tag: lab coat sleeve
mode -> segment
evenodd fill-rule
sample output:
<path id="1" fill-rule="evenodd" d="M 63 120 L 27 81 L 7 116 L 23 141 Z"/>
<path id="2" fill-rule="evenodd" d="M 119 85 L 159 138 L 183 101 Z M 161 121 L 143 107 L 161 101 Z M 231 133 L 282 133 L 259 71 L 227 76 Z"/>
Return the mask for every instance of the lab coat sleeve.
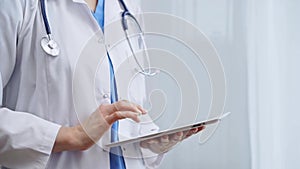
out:
<path id="1" fill-rule="evenodd" d="M 28 113 L 20 112 L 16 112 L 9 110 L 5 108 L 1 108 L 0 111 L 1 118 L 0 121 L 0 164 L 4 166 L 9 168 L 24 169 L 39 169 L 46 168 L 47 163 L 53 147 L 56 136 L 60 126 L 39 118 Z"/>
<path id="2" fill-rule="evenodd" d="M 8 168 L 25 169 L 39 169 L 46 168 L 47 163 L 53 147 L 60 126 L 37 117 L 27 112 L 16 112 L 5 107 L 3 95 L 3 90 L 9 81 L 13 73 L 16 62 L 17 44 L 18 34 L 23 26 L 27 24 L 24 20 L 23 14 L 35 9 L 33 7 L 36 1 L 30 0 L 1 0 L 0 3 L 0 76 L 0 165 Z"/>

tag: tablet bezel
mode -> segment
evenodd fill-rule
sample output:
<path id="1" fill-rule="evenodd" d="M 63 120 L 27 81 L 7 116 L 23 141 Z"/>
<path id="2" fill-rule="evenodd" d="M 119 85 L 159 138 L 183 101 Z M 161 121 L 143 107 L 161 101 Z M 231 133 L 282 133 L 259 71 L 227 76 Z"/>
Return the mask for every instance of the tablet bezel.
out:
<path id="1" fill-rule="evenodd" d="M 120 146 L 128 144 L 133 143 L 144 141 L 146 140 L 158 138 L 163 136 L 173 134 L 179 132 L 189 131 L 189 130 L 212 124 L 219 122 L 222 118 L 214 118 L 208 120 L 195 123 L 179 127 L 173 129 L 169 129 L 150 134 L 145 135 L 137 137 L 124 140 L 112 143 L 105 145 L 106 148 L 108 148 Z"/>

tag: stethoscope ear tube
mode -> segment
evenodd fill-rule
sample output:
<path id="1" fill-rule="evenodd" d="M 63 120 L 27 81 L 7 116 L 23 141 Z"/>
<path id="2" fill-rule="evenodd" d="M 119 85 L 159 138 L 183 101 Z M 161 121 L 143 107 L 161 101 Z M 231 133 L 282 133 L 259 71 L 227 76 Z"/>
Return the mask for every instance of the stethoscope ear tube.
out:
<path id="1" fill-rule="evenodd" d="M 118 0 L 120 6 L 123 10 L 124 12 L 128 12 L 129 11 L 126 4 L 125 4 L 124 0 Z"/>
<path id="2" fill-rule="evenodd" d="M 127 18 L 132 20 L 134 25 L 138 28 L 139 33 L 138 34 L 140 35 L 142 43 L 143 46 L 146 47 L 146 44 L 144 38 L 143 39 L 144 33 L 141 27 L 141 26 L 138 21 L 128 10 L 123 0 L 119 0 L 120 5 L 124 10 L 121 14 L 122 19 L 121 21 L 123 30 L 125 34 L 126 39 L 130 48 L 132 55 L 139 68 L 139 70 L 136 69 L 137 72 L 145 76 L 151 77 L 156 75 L 161 72 L 160 71 L 156 69 L 153 71 L 151 71 L 150 66 L 150 64 L 147 72 L 142 66 L 138 60 L 130 40 L 128 29 L 129 31 L 129 28 Z M 145 49 L 144 51 L 144 56 L 147 58 L 149 58 L 148 53 Z"/>
<path id="3" fill-rule="evenodd" d="M 137 19 L 128 11 L 124 11 L 121 15 L 122 19 L 122 26 L 124 31 L 127 31 L 129 29 L 128 26 L 127 20 L 126 17 L 128 17 L 133 20 L 134 23 L 138 28 L 141 33 L 143 33 L 143 31 Z"/>
<path id="4" fill-rule="evenodd" d="M 125 17 L 128 15 L 130 15 L 130 13 L 125 11 L 122 13 L 122 26 L 124 31 L 127 31 L 128 29 L 128 25 L 127 21 Z"/>

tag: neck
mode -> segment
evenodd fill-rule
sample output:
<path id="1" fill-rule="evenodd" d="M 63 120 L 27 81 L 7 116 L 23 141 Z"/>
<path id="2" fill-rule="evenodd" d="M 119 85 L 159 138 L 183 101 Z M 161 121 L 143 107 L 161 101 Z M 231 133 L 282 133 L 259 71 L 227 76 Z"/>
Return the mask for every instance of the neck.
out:
<path id="1" fill-rule="evenodd" d="M 94 12 L 96 9 L 96 5 L 97 7 L 98 0 L 85 0 L 90 9 Z"/>

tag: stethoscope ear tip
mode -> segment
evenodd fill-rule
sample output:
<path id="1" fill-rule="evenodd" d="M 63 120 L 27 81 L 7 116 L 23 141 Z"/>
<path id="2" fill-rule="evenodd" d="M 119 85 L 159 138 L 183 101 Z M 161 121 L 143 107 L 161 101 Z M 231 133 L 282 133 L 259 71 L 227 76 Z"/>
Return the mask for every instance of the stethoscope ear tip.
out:
<path id="1" fill-rule="evenodd" d="M 151 72 L 152 71 L 146 72 L 144 72 L 146 75 L 152 77 L 157 75 L 161 72 L 159 71 L 161 70 L 155 69 L 155 71 Z"/>
<path id="2" fill-rule="evenodd" d="M 160 73 L 160 70 L 158 69 L 153 70 L 152 72 L 150 68 L 149 71 L 141 70 L 141 71 L 136 68 L 135 70 L 139 73 L 145 76 L 151 77 L 155 76 Z"/>
<path id="3" fill-rule="evenodd" d="M 152 74 L 151 72 L 152 76 L 158 75 L 160 72 L 160 70 L 156 69 L 155 70 Z"/>

